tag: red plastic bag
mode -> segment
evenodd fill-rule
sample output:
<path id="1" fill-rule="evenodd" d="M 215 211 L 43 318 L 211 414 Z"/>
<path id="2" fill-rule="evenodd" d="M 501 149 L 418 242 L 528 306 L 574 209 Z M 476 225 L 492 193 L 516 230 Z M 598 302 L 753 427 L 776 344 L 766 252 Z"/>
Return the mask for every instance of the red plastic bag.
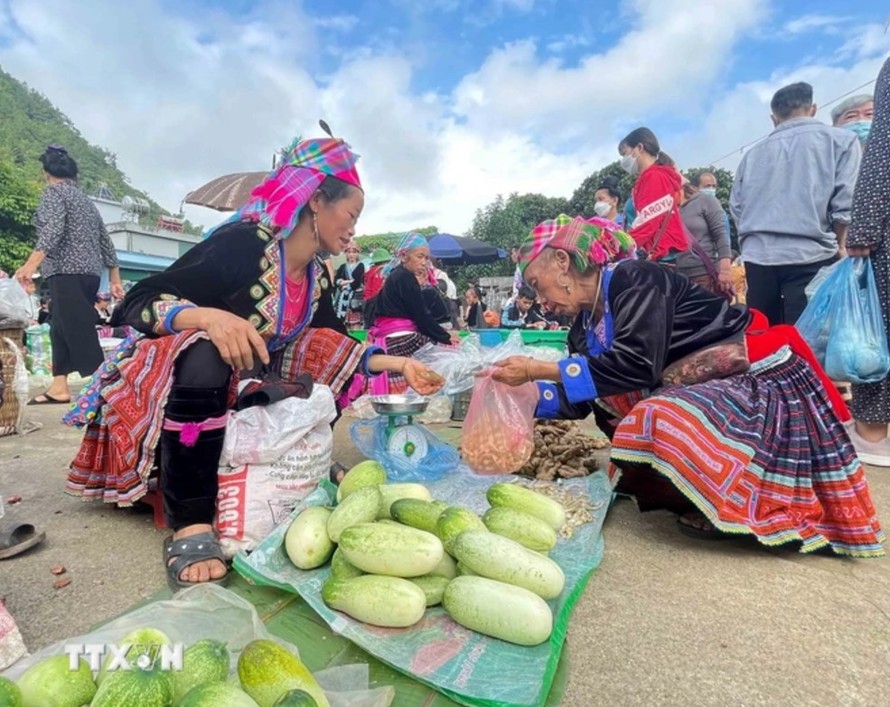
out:
<path id="1" fill-rule="evenodd" d="M 517 471 L 528 462 L 534 452 L 534 414 L 538 400 L 538 388 L 533 382 L 514 387 L 494 381 L 488 371 L 477 378 L 464 425 L 462 455 L 472 470 L 481 474 L 507 474 Z"/>

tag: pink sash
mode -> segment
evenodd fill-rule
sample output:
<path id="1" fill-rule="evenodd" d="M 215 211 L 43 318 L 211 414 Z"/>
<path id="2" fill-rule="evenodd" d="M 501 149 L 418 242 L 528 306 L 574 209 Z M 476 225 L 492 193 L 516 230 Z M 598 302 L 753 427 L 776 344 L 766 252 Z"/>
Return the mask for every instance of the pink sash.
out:
<path id="1" fill-rule="evenodd" d="M 416 325 L 411 319 L 381 316 L 377 318 L 372 326 L 368 331 L 368 345 L 377 346 L 386 353 L 388 351 L 386 341 L 387 337 L 398 335 L 406 335 L 418 333 Z M 371 377 L 369 387 L 370 395 L 385 395 L 389 393 L 389 383 L 388 372 Z"/>

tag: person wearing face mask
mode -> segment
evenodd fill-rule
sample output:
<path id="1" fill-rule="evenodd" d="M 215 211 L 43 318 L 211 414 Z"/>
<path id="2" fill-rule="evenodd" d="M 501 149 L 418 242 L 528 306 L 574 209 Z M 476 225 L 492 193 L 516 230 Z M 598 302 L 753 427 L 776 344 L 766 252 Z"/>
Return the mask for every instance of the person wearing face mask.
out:
<path id="1" fill-rule="evenodd" d="M 428 282 L 431 261 L 428 240 L 417 232 L 407 232 L 397 246 L 395 258 L 383 270 L 385 279 L 383 287 L 375 299 L 375 320 L 368 333 L 368 343 L 379 347 L 388 354 L 404 357 L 409 357 L 426 344 L 432 342 L 448 344 L 458 340 L 457 335 L 449 333 L 437 320 L 437 316 L 430 310 L 431 300 L 427 298 L 434 294 L 438 299 L 438 293 L 434 291 L 425 296 L 421 281 Z M 371 395 L 381 395 L 405 392 L 408 383 L 403 376 L 390 372 L 377 377 L 370 382 Z M 443 319 L 448 320 L 447 308 Z"/>
<path id="2" fill-rule="evenodd" d="M 746 152 L 737 168 L 730 198 L 730 210 L 737 227 L 740 248 L 748 284 L 747 304 L 765 314 L 771 324 L 795 324 L 807 305 L 805 288 L 820 269 L 844 256 L 847 230 L 851 220 L 852 201 L 862 153 L 855 135 L 849 131 L 829 126 L 814 118 L 816 111 L 811 84 L 800 82 L 778 89 L 771 101 L 771 119 L 775 127 L 771 134 Z"/>
<path id="3" fill-rule="evenodd" d="M 684 197 L 681 209 L 681 217 L 689 233 L 697 242 L 696 252 L 690 252 L 679 254 L 677 262 L 679 271 L 695 283 L 717 294 L 724 293 L 731 297 L 733 290 L 733 283 L 731 269 L 731 251 L 729 235 L 726 226 L 726 216 L 719 201 L 710 189 L 700 189 L 693 185 L 698 178 L 684 185 Z M 709 259 L 714 267 L 710 268 L 704 259 Z"/>
<path id="4" fill-rule="evenodd" d="M 874 97 L 870 94 L 862 94 L 845 99 L 831 111 L 832 125 L 851 131 L 858 137 L 861 147 L 865 148 L 871 129 L 874 112 Z"/>
<path id="5" fill-rule="evenodd" d="M 661 151 L 657 138 L 650 129 L 642 127 L 630 132 L 618 145 L 622 168 L 637 179 L 632 190 L 632 197 L 636 215 L 628 230 L 636 243 L 641 257 L 668 265 L 675 265 L 677 254 L 689 250 L 690 245 L 680 214 L 680 207 L 682 179 L 671 158 Z"/>
<path id="6" fill-rule="evenodd" d="M 598 218 L 612 222 L 615 228 L 621 230 L 625 230 L 625 213 L 618 210 L 621 195 L 618 189 L 618 179 L 612 176 L 604 177 L 602 182 L 595 192 L 595 197 L 594 212 Z"/>

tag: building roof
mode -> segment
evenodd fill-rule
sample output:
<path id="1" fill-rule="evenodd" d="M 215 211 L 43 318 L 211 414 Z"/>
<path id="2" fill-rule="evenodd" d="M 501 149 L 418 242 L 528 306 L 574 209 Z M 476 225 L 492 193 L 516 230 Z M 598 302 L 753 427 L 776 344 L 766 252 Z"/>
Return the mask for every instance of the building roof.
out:
<path id="1" fill-rule="evenodd" d="M 158 272 L 164 270 L 176 261 L 172 258 L 120 250 L 116 250 L 117 255 L 121 266 L 130 269 L 134 269 Z"/>

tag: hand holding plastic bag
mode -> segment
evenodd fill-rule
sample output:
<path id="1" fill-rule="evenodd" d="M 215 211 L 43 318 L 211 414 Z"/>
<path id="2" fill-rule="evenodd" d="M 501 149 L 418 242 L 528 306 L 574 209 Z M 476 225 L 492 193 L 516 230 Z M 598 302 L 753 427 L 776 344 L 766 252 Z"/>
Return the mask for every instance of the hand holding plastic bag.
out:
<path id="1" fill-rule="evenodd" d="M 514 387 L 495 381 L 487 371 L 478 377 L 465 421 L 462 445 L 462 453 L 468 465 L 476 472 L 482 474 L 507 474 L 517 471 L 528 462 L 534 451 L 534 414 L 538 400 L 538 390 L 536 385 L 530 382 Z"/>
<path id="2" fill-rule="evenodd" d="M 471 334 L 464 338 L 458 347 L 447 347 L 429 343 L 414 353 L 414 358 L 428 365 L 437 373 L 447 379 L 442 391 L 450 396 L 469 390 L 474 387 L 476 376 L 495 363 L 513 356 L 529 356 L 541 360 L 553 361 L 565 357 L 554 349 L 547 349 L 525 346 L 519 330 L 514 330 L 506 340 L 495 347 L 482 347 L 478 334 Z"/>
<path id="3" fill-rule="evenodd" d="M 832 292 L 830 329 L 825 356 L 825 371 L 832 380 L 860 383 L 877 382 L 884 379 L 890 371 L 890 352 L 872 265 L 870 259 L 846 258 L 838 268 L 841 278 Z"/>

